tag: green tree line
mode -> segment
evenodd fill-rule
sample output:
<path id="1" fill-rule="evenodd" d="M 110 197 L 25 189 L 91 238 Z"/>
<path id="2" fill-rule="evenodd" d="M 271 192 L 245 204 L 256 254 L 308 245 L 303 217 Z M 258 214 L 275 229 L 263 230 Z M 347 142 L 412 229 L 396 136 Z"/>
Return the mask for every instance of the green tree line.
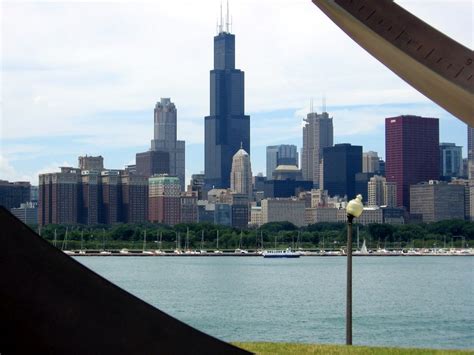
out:
<path id="1" fill-rule="evenodd" d="M 133 250 L 162 248 L 167 249 L 181 248 L 200 249 L 202 244 L 203 249 L 215 249 L 217 245 L 217 236 L 219 236 L 219 249 L 228 249 L 243 248 L 252 250 L 259 248 L 273 248 L 298 247 L 306 249 L 339 249 L 346 244 L 346 223 L 318 223 L 299 228 L 288 222 L 272 222 L 264 225 L 259 228 L 242 230 L 230 227 L 204 223 L 179 224 L 172 226 L 154 223 L 102 225 L 64 225 L 30 226 L 45 239 L 64 249 L 118 249 L 127 248 Z M 395 225 L 383 224 L 355 225 L 353 240 L 356 248 L 358 233 L 360 246 L 364 239 L 368 248 L 383 247 L 387 248 L 434 247 L 465 247 L 471 245 L 474 238 L 474 223 L 461 220 L 447 220 L 428 224 L 417 224 Z"/>

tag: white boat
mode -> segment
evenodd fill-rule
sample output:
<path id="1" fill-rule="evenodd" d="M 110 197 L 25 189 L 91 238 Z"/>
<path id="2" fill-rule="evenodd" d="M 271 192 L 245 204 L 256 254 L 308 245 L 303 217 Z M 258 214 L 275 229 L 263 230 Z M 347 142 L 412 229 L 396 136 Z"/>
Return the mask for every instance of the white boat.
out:
<path id="1" fill-rule="evenodd" d="M 265 250 L 262 254 L 264 258 L 298 258 L 301 256 L 300 252 L 295 252 L 290 249 L 292 248 L 288 248 L 284 250 Z"/>
<path id="2" fill-rule="evenodd" d="M 129 254 L 129 250 L 125 248 L 123 249 L 122 249 L 118 252 L 121 254 Z"/>
<path id="3" fill-rule="evenodd" d="M 369 254 L 367 249 L 365 239 L 364 240 L 362 246 L 359 251 L 354 252 L 355 255 L 367 255 Z"/>
<path id="4" fill-rule="evenodd" d="M 237 254 L 248 254 L 248 251 L 243 249 L 238 248 L 236 249 L 235 249 L 234 253 Z"/>

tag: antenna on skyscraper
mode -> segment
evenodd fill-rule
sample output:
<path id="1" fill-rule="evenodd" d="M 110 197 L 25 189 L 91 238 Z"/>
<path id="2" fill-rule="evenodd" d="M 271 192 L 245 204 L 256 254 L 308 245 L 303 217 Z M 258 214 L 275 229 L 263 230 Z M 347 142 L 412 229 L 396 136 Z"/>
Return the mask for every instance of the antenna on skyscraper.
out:
<path id="1" fill-rule="evenodd" d="M 220 18 L 219 33 L 222 33 L 223 31 L 223 22 L 222 7 L 222 0 L 221 0 L 220 7 Z"/>
<path id="2" fill-rule="evenodd" d="M 322 101 L 322 111 L 323 113 L 326 112 L 326 98 L 325 94 L 323 94 Z"/>
<path id="3" fill-rule="evenodd" d="M 226 19 L 226 32 L 229 33 L 230 33 L 229 28 L 230 23 L 229 20 L 229 1 L 227 0 L 227 4 Z"/>
<path id="4" fill-rule="evenodd" d="M 313 104 L 313 98 L 311 98 L 310 101 L 310 113 L 314 113 Z"/>

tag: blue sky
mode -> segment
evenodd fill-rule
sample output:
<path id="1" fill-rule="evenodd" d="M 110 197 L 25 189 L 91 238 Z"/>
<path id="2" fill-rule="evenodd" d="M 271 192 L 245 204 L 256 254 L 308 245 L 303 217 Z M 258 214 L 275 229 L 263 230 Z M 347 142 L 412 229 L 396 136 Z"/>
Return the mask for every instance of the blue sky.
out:
<path id="1" fill-rule="evenodd" d="M 37 173 L 57 170 L 60 165 L 77 165 L 77 155 L 103 155 L 108 168 L 120 168 L 133 162 L 135 153 L 148 149 L 153 132 L 153 106 L 162 97 L 171 97 L 178 109 L 178 137 L 186 141 L 186 175 L 203 170 L 203 117 L 209 113 L 209 71 L 212 66 L 212 40 L 220 1 L 198 3 L 190 0 L 162 1 L 139 3 L 124 1 L 85 2 L 67 1 L 2 2 L 2 43 L 0 179 L 37 181 Z M 252 164 L 254 173 L 265 172 L 265 145 L 291 143 L 301 147 L 302 119 L 309 110 L 309 102 L 313 97 L 315 111 L 320 112 L 319 103 L 323 94 L 327 99 L 327 110 L 334 119 L 335 143 L 363 144 L 364 151 L 374 150 L 384 157 L 384 118 L 404 114 L 413 114 L 440 118 L 440 142 L 454 142 L 466 148 L 466 126 L 410 87 L 348 38 L 308 0 L 244 0 L 230 3 L 237 49 L 236 66 L 246 72 L 246 112 L 251 115 Z M 465 28 L 472 28 L 472 7 L 469 1 L 405 1 L 397 2 L 465 45 L 472 48 L 472 33 Z"/>

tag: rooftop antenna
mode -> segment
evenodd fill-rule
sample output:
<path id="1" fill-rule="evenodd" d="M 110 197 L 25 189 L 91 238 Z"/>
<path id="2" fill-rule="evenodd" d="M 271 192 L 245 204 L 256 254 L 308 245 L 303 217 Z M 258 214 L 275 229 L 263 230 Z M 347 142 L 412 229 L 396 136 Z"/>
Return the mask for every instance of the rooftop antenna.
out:
<path id="1" fill-rule="evenodd" d="M 311 98 L 310 101 L 310 113 L 314 113 L 313 102 L 313 98 Z"/>
<path id="2" fill-rule="evenodd" d="M 229 28 L 230 23 L 229 20 L 229 1 L 227 0 L 227 4 L 226 21 L 226 32 L 229 33 L 230 33 Z"/>
<path id="3" fill-rule="evenodd" d="M 240 149 L 243 149 L 243 143 L 241 140 L 240 145 Z"/>
<path id="4" fill-rule="evenodd" d="M 325 94 L 323 94 L 322 101 L 322 112 L 326 112 L 326 98 Z"/>
<path id="5" fill-rule="evenodd" d="M 221 0 L 220 7 L 220 18 L 219 33 L 222 33 L 223 31 L 223 22 L 222 7 L 222 2 Z"/>

